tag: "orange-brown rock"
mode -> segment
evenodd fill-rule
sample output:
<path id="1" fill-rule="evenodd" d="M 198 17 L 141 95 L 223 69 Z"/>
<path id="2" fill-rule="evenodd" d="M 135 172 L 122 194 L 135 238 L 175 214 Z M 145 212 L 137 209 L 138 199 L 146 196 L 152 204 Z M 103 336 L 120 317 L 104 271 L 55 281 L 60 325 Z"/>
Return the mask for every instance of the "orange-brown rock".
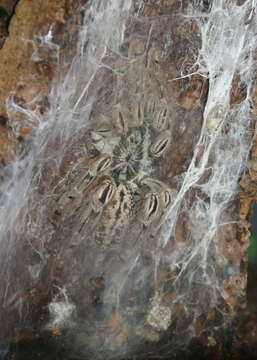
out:
<path id="1" fill-rule="evenodd" d="M 1 0 L 0 6 L 8 15 L 6 21 L 5 36 L 2 49 L 0 49 L 0 110 L 2 117 L 7 119 L 5 126 L 8 122 L 15 130 L 13 134 L 10 127 L 6 127 L 1 134 L 1 147 L 0 152 L 4 154 L 5 160 L 6 161 L 13 157 L 5 152 L 8 148 L 10 154 L 15 154 L 17 145 L 17 138 L 24 138 L 37 124 L 23 122 L 24 116 L 17 111 L 14 114 L 13 110 L 7 114 L 6 101 L 12 92 L 13 94 L 13 99 L 16 105 L 28 107 L 31 110 L 36 108 L 41 113 L 46 112 L 49 106 L 47 97 L 48 93 L 48 87 L 55 71 L 55 54 L 50 54 L 48 49 L 40 47 L 41 41 L 39 36 L 45 36 L 51 27 L 55 29 L 53 32 L 53 42 L 61 48 L 61 44 L 65 42 L 63 39 L 64 29 L 64 25 L 68 19 L 68 17 L 77 5 L 76 0 L 32 0 L 5 0 Z M 0 37 L 1 35 L 1 12 L 0 10 Z"/>

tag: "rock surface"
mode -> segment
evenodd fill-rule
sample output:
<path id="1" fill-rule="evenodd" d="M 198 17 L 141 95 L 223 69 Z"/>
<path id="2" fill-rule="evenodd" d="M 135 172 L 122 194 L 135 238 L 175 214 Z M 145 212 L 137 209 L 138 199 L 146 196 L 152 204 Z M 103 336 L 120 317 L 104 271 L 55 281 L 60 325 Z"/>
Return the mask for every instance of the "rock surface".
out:
<path id="1" fill-rule="evenodd" d="M 52 176 L 52 162 L 45 162 L 34 195 L 37 200 L 24 216 L 26 224 L 18 234 L 15 251 L 10 254 L 5 250 L 9 262 L 1 264 L 6 277 L 0 280 L 1 292 L 1 338 L 19 342 L 21 354 L 26 345 L 44 343 L 58 345 L 54 358 L 63 357 L 62 348 L 71 348 L 72 354 L 92 356 L 105 354 L 106 358 L 129 356 L 136 348 L 147 360 L 160 355 L 170 357 L 170 349 L 176 349 L 193 337 L 197 338 L 198 344 L 191 344 L 191 356 L 204 347 L 210 358 L 225 359 L 222 337 L 235 327 L 236 315 L 246 308 L 247 250 L 249 231 L 249 216 L 251 205 L 256 199 L 256 139 L 253 140 L 249 170 L 241 180 L 236 196 L 223 214 L 228 221 L 220 227 L 216 239 L 216 251 L 210 253 L 210 264 L 215 254 L 215 270 L 222 281 L 222 292 L 209 291 L 212 284 L 204 283 L 202 274 L 196 263 L 192 263 L 191 272 L 198 271 L 198 281 L 190 282 L 190 274 L 183 278 L 183 263 L 172 267 L 169 259 L 197 243 L 202 229 L 192 226 L 196 223 L 190 210 L 202 193 L 195 188 L 184 197 L 175 232 L 164 247 L 157 246 L 164 214 L 159 212 L 152 222 L 150 217 L 159 203 L 164 208 L 177 194 L 193 155 L 201 130 L 209 85 L 206 79 L 198 74 L 186 76 L 197 70 L 194 64 L 201 45 L 200 29 L 196 21 L 182 16 L 186 4 L 176 0 L 167 0 L 160 3 L 152 1 L 135 2 L 135 12 L 139 15 L 126 22 L 125 36 L 120 50 L 121 58 L 110 51 L 103 60 L 107 67 L 95 80 L 94 88 L 95 100 L 89 124 L 84 133 L 68 143 L 58 174 Z M 76 24 L 80 24 L 82 15 L 68 18 L 78 5 L 75 1 L 38 1 L 20 0 L 16 5 L 8 29 L 8 35 L 0 52 L 0 83 L 1 125 L 0 150 L 4 180 L 6 167 L 18 153 L 23 155 L 38 123 L 29 121 L 22 113 L 11 106 L 5 107 L 5 101 L 11 90 L 13 94 L 11 101 L 27 110 L 47 116 L 50 108 L 50 84 L 55 74 L 56 56 L 41 46 L 40 37 L 34 40 L 33 35 L 45 36 L 53 25 L 54 41 L 58 43 L 60 54 L 69 60 L 76 44 L 69 45 L 77 36 Z M 234 77 L 230 107 L 240 104 L 246 96 L 244 86 Z M 58 147 L 58 143 L 50 143 L 44 155 L 48 160 Z M 256 110 L 254 94 L 250 135 L 254 133 Z M 54 197 L 45 204 L 40 200 L 53 189 Z M 206 170 L 197 184 L 202 184 L 212 176 Z M 13 344 L 13 358 L 22 359 Z M 53 356 L 40 350 L 42 358 Z M 144 146 L 139 150 L 135 144 L 138 140 Z M 121 167 L 121 162 L 127 162 L 133 169 L 132 173 L 128 165 Z M 14 7 L 7 8 L 0 4 L 10 14 Z M 180 350 L 174 350 L 174 356 L 180 356 Z M 145 181 L 142 173 L 151 174 Z M 123 73 L 122 81 L 115 73 Z M 33 234 L 33 224 L 38 226 Z M 126 151 L 129 146 L 135 151 Z M 217 303 L 213 306 L 215 294 Z M 126 143 L 125 150 L 120 145 Z"/>

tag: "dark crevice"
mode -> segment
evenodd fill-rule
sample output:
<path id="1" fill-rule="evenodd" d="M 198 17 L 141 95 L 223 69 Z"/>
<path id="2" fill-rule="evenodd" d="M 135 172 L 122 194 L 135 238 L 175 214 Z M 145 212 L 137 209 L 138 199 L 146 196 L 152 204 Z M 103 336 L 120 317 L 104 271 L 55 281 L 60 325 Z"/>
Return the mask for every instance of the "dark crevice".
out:
<path id="1" fill-rule="evenodd" d="M 9 32 L 8 30 L 10 22 L 15 12 L 16 7 L 19 1 L 20 0 L 9 0 L 8 7 L 8 8 L 1 6 L 1 1 L 0 4 L 0 49 L 2 48 L 5 42 L 5 41 L 9 34 Z"/>
<path id="2" fill-rule="evenodd" d="M 8 17 L 7 22 L 6 26 L 7 24 L 7 28 L 9 28 L 9 25 L 12 18 L 15 13 L 16 8 L 20 0 L 13 0 L 12 2 L 13 2 L 11 10 L 8 13 Z M 11 2 L 11 0 L 9 1 Z"/>
<path id="3" fill-rule="evenodd" d="M 252 208 L 252 212 L 250 220 L 251 226 L 251 233 L 249 241 L 250 241 L 250 245 L 248 249 L 248 278 L 247 293 L 248 307 L 254 311 L 255 311 L 257 318 L 257 311 L 256 307 L 257 299 L 257 203 L 255 203 Z"/>

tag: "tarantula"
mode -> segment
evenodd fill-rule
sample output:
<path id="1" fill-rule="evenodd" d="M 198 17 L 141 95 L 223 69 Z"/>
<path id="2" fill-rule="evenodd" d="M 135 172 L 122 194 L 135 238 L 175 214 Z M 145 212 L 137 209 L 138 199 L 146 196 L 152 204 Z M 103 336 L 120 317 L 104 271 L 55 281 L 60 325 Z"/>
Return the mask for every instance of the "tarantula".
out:
<path id="1" fill-rule="evenodd" d="M 121 125 L 118 129 L 106 122 L 97 128 L 91 131 L 90 135 L 93 146 L 97 154 L 89 162 L 88 169 L 88 173 L 93 182 L 97 179 L 97 184 L 90 189 L 90 199 L 92 208 L 95 213 L 103 213 L 107 219 L 105 224 L 99 224 L 101 237 L 107 235 L 112 237 L 115 234 L 121 236 L 122 230 L 128 223 L 133 213 L 141 221 L 144 227 L 148 227 L 152 223 L 156 221 L 161 222 L 171 202 L 171 190 L 166 184 L 152 176 L 154 160 L 161 158 L 167 151 L 169 147 L 171 139 L 171 135 L 167 123 L 165 127 L 163 116 L 167 113 L 162 111 L 162 115 L 151 121 L 145 117 L 140 124 L 130 127 L 122 113 L 120 111 L 119 118 Z"/>

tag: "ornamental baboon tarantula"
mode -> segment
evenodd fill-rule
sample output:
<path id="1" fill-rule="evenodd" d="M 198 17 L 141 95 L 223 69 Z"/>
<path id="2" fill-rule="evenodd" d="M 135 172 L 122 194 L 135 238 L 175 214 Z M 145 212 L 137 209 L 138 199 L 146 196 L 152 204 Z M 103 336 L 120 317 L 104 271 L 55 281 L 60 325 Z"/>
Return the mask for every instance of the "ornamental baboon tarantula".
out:
<path id="1" fill-rule="evenodd" d="M 97 240 L 101 242 L 110 242 L 117 241 L 122 235 L 126 226 L 135 215 L 145 228 L 152 223 L 160 225 L 171 202 L 171 190 L 166 184 L 152 176 L 154 160 L 161 159 L 169 148 L 171 136 L 169 128 L 167 108 L 156 108 L 154 103 L 149 117 L 147 109 L 141 109 L 142 105 L 138 104 L 137 118 L 132 127 L 127 113 L 120 108 L 113 114 L 112 118 L 104 118 L 98 127 L 90 131 L 90 142 L 94 150 L 95 155 L 88 164 L 88 174 L 93 180 L 98 179 L 90 190 L 90 200 L 93 211 L 101 215 L 101 219 L 97 226 Z"/>

